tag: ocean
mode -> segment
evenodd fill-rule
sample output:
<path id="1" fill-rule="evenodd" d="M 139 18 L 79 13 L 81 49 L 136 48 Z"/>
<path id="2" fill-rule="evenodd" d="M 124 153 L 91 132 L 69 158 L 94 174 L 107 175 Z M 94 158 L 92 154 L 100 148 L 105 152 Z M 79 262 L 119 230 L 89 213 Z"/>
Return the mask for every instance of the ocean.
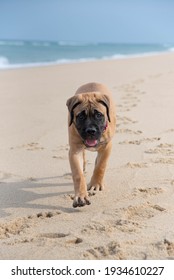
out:
<path id="1" fill-rule="evenodd" d="M 132 44 L 110 43 L 94 43 L 72 42 L 68 42 L 60 41 L 56 42 L 42 41 L 20 41 L 0 40 L 0 69 L 18 68 L 38 66 L 70 63 L 90 61 L 98 60 L 115 59 L 121 59 L 126 58 L 132 56 L 141 56 L 162 53 L 160 52 L 165 52 L 174 51 L 174 45 L 166 44 Z"/>

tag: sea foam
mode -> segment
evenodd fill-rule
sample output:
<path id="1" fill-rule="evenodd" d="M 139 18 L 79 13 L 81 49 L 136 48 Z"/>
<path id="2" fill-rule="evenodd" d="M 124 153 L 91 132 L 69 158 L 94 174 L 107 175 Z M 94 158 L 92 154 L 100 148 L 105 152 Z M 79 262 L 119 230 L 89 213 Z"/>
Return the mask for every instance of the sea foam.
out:
<path id="1" fill-rule="evenodd" d="M 5 57 L 0 57 L 0 66 L 1 70 L 3 68 L 8 68 L 9 64 L 9 62 L 7 58 Z"/>
<path id="2" fill-rule="evenodd" d="M 50 41 L 36 41 L 38 40 L 30 41 L 20 41 L 0 40 L 0 69 L 22 68 L 27 67 L 36 67 L 49 65 L 77 63 L 100 60 L 113 60 L 130 58 L 135 57 L 155 55 L 160 53 L 169 52 L 173 52 L 174 48 L 172 44 L 132 44 L 110 43 L 85 42 L 67 41 L 52 42 Z"/>

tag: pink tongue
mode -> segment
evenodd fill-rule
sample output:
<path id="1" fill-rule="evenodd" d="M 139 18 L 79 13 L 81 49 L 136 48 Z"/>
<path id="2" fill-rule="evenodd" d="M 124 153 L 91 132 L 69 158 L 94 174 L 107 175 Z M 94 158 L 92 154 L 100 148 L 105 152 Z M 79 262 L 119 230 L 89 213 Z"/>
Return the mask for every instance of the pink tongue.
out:
<path id="1" fill-rule="evenodd" d="M 97 145 L 97 140 L 93 139 L 95 140 L 89 139 L 88 140 L 87 138 L 86 143 L 88 146 L 93 147 Z"/>

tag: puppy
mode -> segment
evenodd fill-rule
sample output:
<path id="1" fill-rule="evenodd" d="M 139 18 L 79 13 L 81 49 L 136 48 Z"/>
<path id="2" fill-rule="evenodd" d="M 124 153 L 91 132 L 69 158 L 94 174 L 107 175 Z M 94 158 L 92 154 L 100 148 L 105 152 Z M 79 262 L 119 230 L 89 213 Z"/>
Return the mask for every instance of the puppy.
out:
<path id="1" fill-rule="evenodd" d="M 91 204 L 90 203 L 87 190 L 104 190 L 104 184 L 103 179 L 109 156 L 110 156 L 112 146 L 111 139 L 115 133 L 116 123 L 115 106 L 110 92 L 105 85 L 94 83 L 89 83 L 79 87 L 74 96 L 68 99 L 66 104 L 69 111 L 69 115 L 68 119 L 69 123 L 68 129 L 69 135 L 69 143 L 70 147 L 69 154 L 69 160 L 74 184 L 75 196 L 73 203 L 73 207 L 80 207 Z M 97 155 L 94 170 L 88 188 L 87 187 L 84 175 L 85 162 L 84 155 L 85 149 L 93 151 L 97 151 Z M 82 160 L 84 164 L 81 164 Z"/>

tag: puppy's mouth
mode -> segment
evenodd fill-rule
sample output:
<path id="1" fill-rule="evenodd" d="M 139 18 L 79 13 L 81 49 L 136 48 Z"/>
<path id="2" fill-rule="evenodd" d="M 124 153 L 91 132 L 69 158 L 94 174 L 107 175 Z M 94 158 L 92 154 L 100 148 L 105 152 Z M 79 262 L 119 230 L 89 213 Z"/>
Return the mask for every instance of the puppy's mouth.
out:
<path id="1" fill-rule="evenodd" d="M 87 147 L 96 147 L 98 144 L 98 140 L 96 139 L 86 139 L 84 142 Z"/>

